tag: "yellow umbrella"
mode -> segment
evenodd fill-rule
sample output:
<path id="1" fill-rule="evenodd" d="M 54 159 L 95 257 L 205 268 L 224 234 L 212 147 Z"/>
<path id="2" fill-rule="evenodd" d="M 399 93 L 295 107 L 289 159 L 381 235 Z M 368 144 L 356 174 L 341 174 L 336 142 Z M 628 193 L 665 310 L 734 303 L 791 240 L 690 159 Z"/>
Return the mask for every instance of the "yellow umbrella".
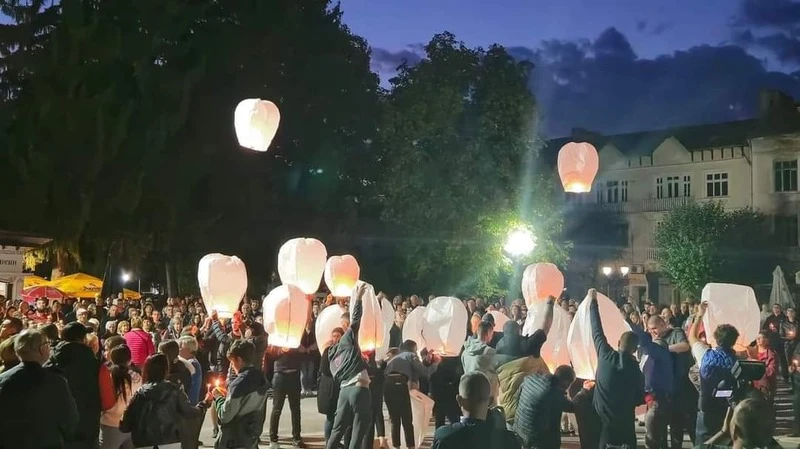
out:
<path id="1" fill-rule="evenodd" d="M 93 276 L 82 273 L 77 273 L 67 276 L 61 277 L 50 282 L 49 285 L 60 290 L 70 297 L 83 298 L 92 298 L 101 293 L 102 287 L 102 280 Z"/>
<path id="2" fill-rule="evenodd" d="M 26 288 L 42 285 L 46 285 L 50 282 L 44 278 L 35 275 L 25 276 L 24 280 L 23 289 L 28 289 Z"/>
<path id="3" fill-rule="evenodd" d="M 131 290 L 127 289 L 123 289 L 123 296 L 125 299 L 129 299 L 136 300 L 141 299 L 141 294 L 138 292 Z"/>

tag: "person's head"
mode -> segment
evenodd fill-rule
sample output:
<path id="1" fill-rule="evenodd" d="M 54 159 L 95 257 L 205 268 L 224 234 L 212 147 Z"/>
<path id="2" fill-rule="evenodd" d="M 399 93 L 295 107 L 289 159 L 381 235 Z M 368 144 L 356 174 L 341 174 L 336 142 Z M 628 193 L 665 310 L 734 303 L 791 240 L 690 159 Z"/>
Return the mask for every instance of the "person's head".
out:
<path id="1" fill-rule="evenodd" d="M 173 332 L 180 333 L 183 327 L 183 325 L 182 320 L 181 320 L 177 318 L 173 318 L 172 322 L 171 320 L 171 325 Z"/>
<path id="2" fill-rule="evenodd" d="M 467 310 L 470 312 L 474 312 L 476 309 L 476 303 L 474 299 L 469 299 L 467 302 Z"/>
<path id="3" fill-rule="evenodd" d="M 340 322 L 342 329 L 346 329 L 350 327 L 350 315 L 347 313 L 345 313 L 341 315 Z"/>
<path id="4" fill-rule="evenodd" d="M 770 347 L 769 341 L 769 337 L 767 336 L 765 332 L 761 332 L 757 335 L 756 340 L 756 344 L 758 348 L 765 349 Z"/>
<path id="5" fill-rule="evenodd" d="M 776 423 L 775 413 L 773 408 L 766 400 L 762 399 L 749 398 L 740 402 L 735 408 L 731 419 L 730 430 L 730 434 L 734 448 L 748 448 L 767 447 L 771 446 L 775 429 Z"/>
<path id="6" fill-rule="evenodd" d="M 675 316 L 670 308 L 664 308 L 661 312 L 660 316 L 664 321 L 668 322 Z"/>
<path id="7" fill-rule="evenodd" d="M 492 399 L 491 394 L 491 387 L 488 378 L 481 372 L 476 371 L 465 374 L 461 377 L 458 390 L 457 401 L 464 415 L 476 419 L 485 420 L 488 413 L 488 409 Z"/>
<path id="8" fill-rule="evenodd" d="M 179 352 L 179 346 L 177 341 L 173 340 L 167 340 L 160 343 L 158 347 L 158 352 L 166 355 L 169 361 L 173 361 L 178 358 Z"/>
<path id="9" fill-rule="evenodd" d="M 71 322 L 64 326 L 61 333 L 63 341 L 74 343 L 85 343 L 87 334 L 89 333 L 89 329 L 84 325 L 78 322 Z"/>
<path id="10" fill-rule="evenodd" d="M 662 338 L 666 335 L 669 330 L 669 326 L 667 325 L 667 321 L 662 317 L 656 316 L 652 316 L 648 321 L 647 325 L 647 329 L 653 338 L 654 339 Z"/>
<path id="11" fill-rule="evenodd" d="M 622 334 L 619 341 L 619 350 L 630 355 L 633 355 L 637 352 L 639 343 L 639 337 L 633 332 L 629 331 Z"/>
<path id="12" fill-rule="evenodd" d="M 123 343 L 115 346 L 109 350 L 107 358 L 111 364 L 116 366 L 123 367 L 127 369 L 129 367 L 131 360 L 131 353 L 130 349 L 127 345 Z"/>
<path id="13" fill-rule="evenodd" d="M 478 324 L 477 331 L 477 335 L 479 340 L 488 345 L 491 341 L 493 336 L 493 324 L 486 321 L 482 321 Z"/>
<path id="14" fill-rule="evenodd" d="M 46 325 L 45 325 L 38 329 L 45 335 L 45 337 L 51 342 L 56 342 L 59 338 L 59 332 L 58 328 L 55 324 L 51 323 Z"/>
<path id="15" fill-rule="evenodd" d="M 511 310 L 511 318 L 512 320 L 516 320 L 521 319 L 521 310 L 520 306 L 515 304 L 516 305 L 512 305 Z"/>
<path id="16" fill-rule="evenodd" d="M 337 344 L 343 335 L 345 331 L 341 328 L 337 327 L 332 330 L 331 334 L 331 338 L 332 344 Z"/>
<path id="17" fill-rule="evenodd" d="M 399 348 L 401 352 L 407 352 L 416 353 L 417 351 L 417 343 L 414 341 L 409 339 L 404 341 Z"/>
<path id="18" fill-rule="evenodd" d="M 38 312 L 39 311 L 44 311 L 47 307 L 47 299 L 45 298 L 37 298 L 35 305 Z"/>
<path id="19" fill-rule="evenodd" d="M 182 336 L 178 339 L 179 349 L 179 355 L 185 359 L 190 359 L 194 357 L 194 355 L 198 349 L 198 343 L 196 338 L 191 336 Z"/>
<path id="20" fill-rule="evenodd" d="M 124 320 L 122 320 L 118 323 L 117 328 L 117 332 L 119 335 L 123 335 L 130 331 L 131 329 L 131 325 L 128 321 Z"/>
<path id="21" fill-rule="evenodd" d="M 471 317 L 470 320 L 470 326 L 472 334 L 477 334 L 478 332 L 478 327 L 481 322 L 481 317 L 479 313 L 478 312 L 474 312 Z"/>
<path id="22" fill-rule="evenodd" d="M 86 335 L 85 344 L 91 349 L 93 354 L 98 355 L 100 350 L 100 344 L 99 339 L 96 333 L 91 332 Z"/>
<path id="23" fill-rule="evenodd" d="M 42 364 L 50 358 L 50 347 L 49 342 L 45 335 L 39 331 L 34 329 L 26 329 L 15 336 L 13 346 L 14 352 L 19 360 L 23 362 L 33 362 Z"/>
<path id="24" fill-rule="evenodd" d="M 728 349 L 732 349 L 736 342 L 739 336 L 738 330 L 733 326 L 729 324 L 723 324 L 718 326 L 714 332 L 714 337 L 718 346 Z"/>
<path id="25" fill-rule="evenodd" d="M 81 308 L 77 309 L 76 314 L 77 321 L 85 325 L 88 321 L 89 316 L 88 311 L 88 310 L 84 308 Z"/>
<path id="26" fill-rule="evenodd" d="M 255 346 L 249 340 L 235 340 L 228 351 L 227 356 L 235 373 L 238 374 L 243 368 L 252 366 L 255 362 Z"/>
<path id="27" fill-rule="evenodd" d="M 788 307 L 787 309 L 786 307 L 785 313 L 788 319 L 792 321 L 796 318 L 796 312 L 794 308 L 792 307 Z"/>
<path id="28" fill-rule="evenodd" d="M 155 383 L 164 381 L 168 377 L 170 364 L 170 361 L 167 356 L 161 353 L 155 354 L 148 357 L 145 362 L 143 372 L 143 381 L 146 383 Z"/>
<path id="29" fill-rule="evenodd" d="M 126 344 L 126 342 L 124 338 L 118 335 L 115 335 L 110 337 L 105 340 L 103 346 L 104 346 L 104 350 L 107 354 L 113 349 L 121 345 Z"/>
<path id="30" fill-rule="evenodd" d="M 142 330 L 146 332 L 152 332 L 154 329 L 153 322 L 150 318 L 146 318 L 142 320 Z"/>
<path id="31" fill-rule="evenodd" d="M 574 382 L 576 377 L 576 373 L 572 367 L 568 365 L 562 365 L 557 367 L 554 373 L 553 378 L 554 383 L 557 388 L 562 391 L 566 392 L 569 388 Z"/>
<path id="32" fill-rule="evenodd" d="M 16 317 L 13 317 L 4 319 L 0 327 L 0 339 L 4 339 L 14 335 L 19 334 L 23 330 L 24 326 L 22 320 Z"/>
<path id="33" fill-rule="evenodd" d="M 781 305 L 776 303 L 772 307 L 772 311 L 773 315 L 778 316 L 782 314 L 782 307 Z"/>
<path id="34" fill-rule="evenodd" d="M 150 318 L 154 321 L 152 322 L 157 322 L 161 321 L 161 312 L 157 310 L 153 310 L 150 315 Z"/>

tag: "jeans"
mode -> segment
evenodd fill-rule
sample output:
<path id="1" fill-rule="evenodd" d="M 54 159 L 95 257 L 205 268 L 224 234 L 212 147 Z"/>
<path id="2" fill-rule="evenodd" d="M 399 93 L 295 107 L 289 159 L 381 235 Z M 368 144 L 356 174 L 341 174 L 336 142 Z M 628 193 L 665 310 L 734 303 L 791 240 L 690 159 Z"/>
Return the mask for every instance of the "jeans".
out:
<path id="1" fill-rule="evenodd" d="M 696 444 L 699 445 L 703 444 L 710 438 L 717 434 L 722 428 L 724 421 L 726 410 L 722 410 L 722 412 L 712 411 L 698 411 L 696 425 Z"/>
<path id="2" fill-rule="evenodd" d="M 696 389 L 689 379 L 687 375 L 683 375 L 678 384 L 671 411 L 670 430 L 671 449 L 678 449 L 682 448 L 684 437 L 684 432 L 688 433 L 694 447 L 696 432 L 695 430 L 697 418 L 698 393 Z"/>
<path id="3" fill-rule="evenodd" d="M 391 423 L 391 428 L 392 446 L 396 448 L 400 446 L 400 431 L 401 423 L 403 428 L 407 447 L 415 447 L 414 432 L 410 396 L 408 388 L 408 382 L 405 376 L 399 375 L 391 375 L 386 377 L 386 382 L 384 388 L 384 396 Z"/>
<path id="4" fill-rule="evenodd" d="M 301 363 L 301 367 L 300 371 L 301 375 L 301 383 L 303 391 L 310 391 L 315 390 L 316 386 L 316 362 L 313 360 L 306 360 Z"/>
<path id="5" fill-rule="evenodd" d="M 667 425 L 672 414 L 670 414 L 672 406 L 671 398 L 658 398 L 651 402 L 647 410 L 645 418 L 645 426 L 646 430 L 645 439 L 645 445 L 647 449 L 666 449 L 665 445 L 667 434 Z"/>
<path id="6" fill-rule="evenodd" d="M 604 449 L 610 446 L 617 448 L 627 447 L 629 449 L 635 449 L 637 444 L 634 422 L 634 416 L 628 417 L 601 417 L 600 448 Z"/>
<path id="7" fill-rule="evenodd" d="M 273 389 L 273 409 L 270 418 L 270 442 L 277 442 L 280 416 L 287 396 L 291 412 L 292 430 L 292 437 L 295 442 L 301 440 L 301 419 L 300 400 L 301 392 L 299 371 L 291 372 L 276 372 L 274 376 Z"/>
<path id="8" fill-rule="evenodd" d="M 371 424 L 371 399 L 370 390 L 356 384 L 343 388 L 340 392 L 332 430 L 326 444 L 326 449 L 334 449 L 339 443 L 345 435 L 348 427 L 352 424 L 351 440 L 348 446 L 351 449 L 360 449 Z"/>
<path id="9" fill-rule="evenodd" d="M 125 433 L 120 431 L 118 427 L 102 425 L 101 424 L 99 440 L 99 449 L 133 449 L 134 447 L 131 437 L 131 433 Z"/>
<path id="10" fill-rule="evenodd" d="M 385 426 L 383 410 L 383 395 L 381 382 L 372 382 L 370 386 L 372 422 L 366 435 L 363 442 L 363 449 L 372 449 L 375 437 L 385 437 Z"/>

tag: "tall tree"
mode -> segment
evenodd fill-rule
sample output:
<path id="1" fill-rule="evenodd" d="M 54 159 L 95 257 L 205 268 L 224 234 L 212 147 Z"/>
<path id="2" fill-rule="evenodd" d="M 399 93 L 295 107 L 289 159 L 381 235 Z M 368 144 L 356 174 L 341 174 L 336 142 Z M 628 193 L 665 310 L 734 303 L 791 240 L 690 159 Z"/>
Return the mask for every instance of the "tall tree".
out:
<path id="1" fill-rule="evenodd" d="M 538 239 L 538 249 L 521 262 L 542 259 L 562 263 L 567 255 L 557 243 L 562 221 L 551 199 L 552 185 L 546 177 L 536 175 L 535 101 L 527 87 L 531 65 L 515 61 L 501 46 L 492 46 L 488 50 L 468 48 L 448 32 L 436 36 L 425 48 L 427 57 L 415 66 L 402 65 L 386 98 L 379 138 L 383 171 L 378 182 L 379 200 L 383 208 L 382 217 L 397 242 L 394 249 L 404 261 L 403 270 L 394 281 L 396 288 L 442 293 L 505 294 L 511 266 L 501 248 L 509 232 L 520 226 L 531 229 Z"/>

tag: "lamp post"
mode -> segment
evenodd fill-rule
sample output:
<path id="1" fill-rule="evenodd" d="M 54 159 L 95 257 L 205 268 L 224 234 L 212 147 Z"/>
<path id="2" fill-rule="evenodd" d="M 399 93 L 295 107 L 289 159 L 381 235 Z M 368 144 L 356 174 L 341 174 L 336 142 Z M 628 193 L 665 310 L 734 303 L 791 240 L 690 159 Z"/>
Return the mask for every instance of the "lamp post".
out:
<path id="1" fill-rule="evenodd" d="M 607 279 L 607 286 L 606 293 L 610 299 L 616 303 L 617 301 L 613 298 L 610 290 L 612 282 L 615 283 L 618 281 L 622 281 L 625 277 L 626 278 L 630 271 L 630 267 L 626 266 L 620 266 L 618 270 L 611 266 L 603 266 L 601 270 L 603 274 Z"/>
<path id="2" fill-rule="evenodd" d="M 536 238 L 531 231 L 525 228 L 518 228 L 509 232 L 503 248 L 508 257 L 513 261 L 514 271 L 509 292 L 512 301 L 520 296 L 521 280 L 523 259 L 534 251 L 537 245 Z"/>
<path id="3" fill-rule="evenodd" d="M 123 271 L 121 275 L 122 286 L 124 290 L 126 284 L 132 279 L 132 274 L 129 272 Z M 138 281 L 138 287 L 137 292 L 141 294 L 141 278 L 139 278 Z M 124 295 L 124 291 L 123 292 L 123 297 Z"/>

